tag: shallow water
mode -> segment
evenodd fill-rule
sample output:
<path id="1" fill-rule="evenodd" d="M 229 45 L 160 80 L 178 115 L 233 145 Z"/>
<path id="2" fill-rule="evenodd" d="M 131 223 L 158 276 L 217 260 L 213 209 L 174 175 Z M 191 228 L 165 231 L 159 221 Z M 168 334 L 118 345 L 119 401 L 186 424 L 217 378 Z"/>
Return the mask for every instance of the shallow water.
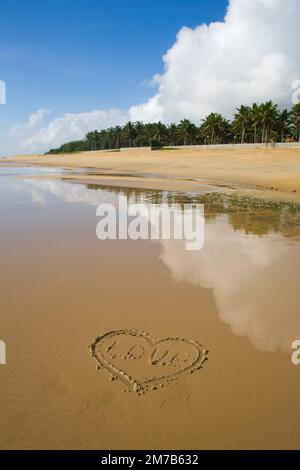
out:
<path id="1" fill-rule="evenodd" d="M 0 365 L 0 448 L 229 448 L 298 448 L 300 427 L 298 407 L 300 388 L 300 367 L 291 363 L 291 343 L 300 337 L 300 224 L 294 208 L 280 207 L 217 195 L 201 196 L 190 194 L 95 187 L 55 180 L 28 179 L 28 174 L 46 173 L 46 169 L 28 169 L 0 168 L 0 286 L 1 294 L 0 337 L 7 345 L 7 365 Z M 189 252 L 184 249 L 184 242 L 176 240 L 148 241 L 99 241 L 96 237 L 96 207 L 101 201 L 116 203 L 119 194 L 125 195 L 130 202 L 166 203 L 202 202 L 205 206 L 205 243 L 202 251 Z M 160 378 L 141 390 L 134 390 L 134 379 L 149 381 L 153 374 Z M 119 330 L 119 335 L 103 339 L 102 334 Z M 91 358 L 88 348 L 93 342 L 95 357 Z M 156 365 L 149 363 L 148 357 L 159 358 Z M 120 373 L 127 365 L 126 378 Z"/>

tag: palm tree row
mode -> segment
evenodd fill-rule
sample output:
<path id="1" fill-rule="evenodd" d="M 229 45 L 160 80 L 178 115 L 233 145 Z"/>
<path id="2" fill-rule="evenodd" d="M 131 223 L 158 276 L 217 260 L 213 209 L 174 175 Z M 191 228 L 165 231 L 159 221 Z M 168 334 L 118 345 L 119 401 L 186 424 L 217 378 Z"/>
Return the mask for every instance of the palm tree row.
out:
<path id="1" fill-rule="evenodd" d="M 300 141 L 300 104 L 295 105 L 291 111 L 285 109 L 280 111 L 277 105 L 271 101 L 258 105 L 255 102 L 251 107 L 245 106 L 241 106 L 234 115 L 234 119 L 232 123 L 232 129 L 235 137 L 238 137 L 241 143 L 267 143 L 271 141 L 276 142 L 282 142 L 294 140 Z"/>
<path id="2" fill-rule="evenodd" d="M 291 111 L 279 109 L 277 105 L 270 101 L 262 104 L 255 103 L 251 106 L 242 106 L 237 109 L 231 122 L 218 113 L 212 113 L 202 120 L 201 125 L 197 126 L 189 120 L 185 119 L 178 124 L 173 123 L 166 125 L 160 122 L 155 123 L 131 122 L 126 123 L 123 127 L 117 126 L 102 130 L 97 130 L 90 132 L 81 140 L 69 142 L 56 149 L 52 149 L 47 153 L 60 153 L 80 151 L 116 149 L 123 147 L 137 147 L 150 146 L 154 147 L 204 144 L 208 145 L 234 143 L 259 143 L 300 141 L 300 103 L 295 105 Z"/>

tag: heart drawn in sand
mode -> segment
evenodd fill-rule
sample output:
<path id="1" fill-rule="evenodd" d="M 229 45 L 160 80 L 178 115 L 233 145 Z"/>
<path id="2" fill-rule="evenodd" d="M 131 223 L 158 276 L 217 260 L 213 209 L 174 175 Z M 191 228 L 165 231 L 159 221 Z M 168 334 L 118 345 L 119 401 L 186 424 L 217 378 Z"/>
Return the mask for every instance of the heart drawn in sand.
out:
<path id="1" fill-rule="evenodd" d="M 158 340 L 152 339 L 148 334 L 138 330 L 123 329 L 123 330 L 109 332 L 95 339 L 94 343 L 90 347 L 91 355 L 95 358 L 98 363 L 98 368 L 103 368 L 112 375 L 112 381 L 117 379 L 121 381 L 131 390 L 141 395 L 150 389 L 154 390 L 197 370 L 200 369 L 207 358 L 208 351 L 196 341 L 183 338 L 179 338 L 169 337 Z"/>

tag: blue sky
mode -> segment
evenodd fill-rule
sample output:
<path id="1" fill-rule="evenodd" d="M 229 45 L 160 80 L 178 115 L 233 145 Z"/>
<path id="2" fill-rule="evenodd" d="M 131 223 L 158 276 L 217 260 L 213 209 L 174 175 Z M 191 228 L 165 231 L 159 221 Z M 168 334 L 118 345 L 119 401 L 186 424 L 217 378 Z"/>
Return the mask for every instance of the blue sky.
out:
<path id="1" fill-rule="evenodd" d="M 187 117 L 197 124 L 211 112 L 219 112 L 230 118 L 237 106 L 271 99 L 283 107 L 290 107 L 292 82 L 300 80 L 300 58 L 298 50 L 299 38 L 300 4 L 298 0 L 86 0 L 11 0 L 1 4 L 0 53 L 0 79 L 7 83 L 7 105 L 0 105 L 0 155 L 14 153 L 43 152 L 70 140 L 81 139 L 88 131 L 123 123 L 127 120 L 176 122 Z M 154 76 L 158 76 L 155 87 L 149 83 Z"/>
<path id="2" fill-rule="evenodd" d="M 194 27 L 199 23 L 222 19 L 226 8 L 227 1 L 221 0 L 200 1 L 196 0 L 68 0 L 11 0 L 1 4 L 0 54 L 0 79 L 5 81 L 7 86 L 7 106 L 0 106 L 0 125 L 5 127 L 21 122 L 32 112 L 41 107 L 49 108 L 54 115 L 66 112 L 78 112 L 101 108 L 122 108 L 146 100 L 154 91 L 142 83 L 162 70 L 162 56 L 173 43 L 177 32 L 183 25 Z"/>

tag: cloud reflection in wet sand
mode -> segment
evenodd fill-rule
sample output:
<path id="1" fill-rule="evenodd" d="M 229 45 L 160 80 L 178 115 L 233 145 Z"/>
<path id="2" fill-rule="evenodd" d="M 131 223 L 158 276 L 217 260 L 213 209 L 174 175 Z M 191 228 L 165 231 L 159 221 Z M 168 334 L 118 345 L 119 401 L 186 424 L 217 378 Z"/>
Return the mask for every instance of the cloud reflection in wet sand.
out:
<path id="1" fill-rule="evenodd" d="M 286 241 L 281 235 L 275 234 L 263 237 L 245 235 L 242 230 L 234 231 L 227 221 L 227 215 L 216 218 L 215 223 L 206 225 L 205 246 L 201 252 L 186 252 L 181 241 L 161 241 L 162 247 L 161 259 L 168 267 L 176 281 L 186 281 L 204 288 L 212 289 L 218 309 L 221 320 L 228 324 L 236 335 L 248 337 L 256 347 L 262 350 L 272 351 L 279 347 L 283 350 L 290 350 L 291 343 L 296 337 L 300 337 L 300 299 L 299 294 L 300 248 L 299 244 Z"/>
<path id="2" fill-rule="evenodd" d="M 248 337 L 259 350 L 272 351 L 278 348 L 290 352 L 291 342 L 300 337 L 300 302 L 299 285 L 300 263 L 300 243 L 286 238 L 279 232 L 273 230 L 267 235 L 246 234 L 243 228 L 244 214 L 235 214 L 235 221 L 239 220 L 239 230 L 232 227 L 232 216 L 224 213 L 213 218 L 209 218 L 205 228 L 205 241 L 204 250 L 197 252 L 189 252 L 184 249 L 184 241 L 163 240 L 158 242 L 161 247 L 160 257 L 170 271 L 175 281 L 185 281 L 203 288 L 212 289 L 221 320 L 229 325 L 234 334 Z M 80 184 L 69 184 L 59 181 L 34 180 L 27 180 L 25 186 L 31 193 L 33 202 L 46 204 L 46 195 L 50 194 L 67 202 L 84 203 L 90 205 L 97 205 L 101 202 L 115 203 L 120 189 L 113 192 L 104 189 L 95 191 Z M 147 195 L 136 190 L 131 192 L 131 202 L 138 198 L 138 202 L 147 201 Z M 260 230 L 259 218 L 256 223 L 258 234 Z"/>

